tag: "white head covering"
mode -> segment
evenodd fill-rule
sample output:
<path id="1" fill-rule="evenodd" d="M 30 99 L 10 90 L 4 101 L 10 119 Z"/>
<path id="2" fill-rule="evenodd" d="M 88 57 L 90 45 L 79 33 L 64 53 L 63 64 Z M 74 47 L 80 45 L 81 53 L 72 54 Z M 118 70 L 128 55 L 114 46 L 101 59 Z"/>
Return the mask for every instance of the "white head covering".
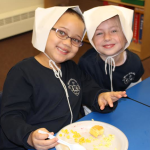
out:
<path id="1" fill-rule="evenodd" d="M 80 6 L 70 6 L 66 7 L 62 6 L 54 6 L 56 7 L 46 8 L 37 8 L 35 11 L 35 19 L 33 28 L 32 43 L 34 47 L 40 51 L 44 52 L 45 50 L 46 45 L 49 34 L 49 33 L 51 29 L 62 15 L 68 10 L 67 9 L 71 8 L 77 12 L 78 13 L 82 15 L 82 13 L 79 7 Z M 83 38 L 85 33 L 84 31 Z"/>
<path id="2" fill-rule="evenodd" d="M 104 21 L 117 15 L 118 15 L 120 20 L 123 32 L 127 40 L 127 43 L 124 49 L 128 47 L 132 39 L 133 34 L 132 30 L 133 14 L 133 10 L 126 8 L 118 6 L 109 5 L 107 6 L 101 6 L 93 8 L 84 12 L 84 14 L 83 14 L 86 26 L 87 32 L 88 37 L 90 42 L 95 49 L 97 49 L 96 48 L 92 40 L 94 34 L 98 26 Z"/>
<path id="3" fill-rule="evenodd" d="M 73 115 L 69 100 L 69 97 L 66 85 L 64 83 L 61 78 L 62 77 L 62 73 L 61 71 L 53 60 L 45 53 L 45 49 L 47 41 L 49 34 L 49 33 L 51 29 L 62 15 L 67 11 L 67 9 L 71 8 L 77 12 L 78 13 L 82 15 L 82 13 L 78 6 L 63 7 L 55 6 L 56 7 L 46 8 L 48 9 L 41 8 L 37 8 L 35 12 L 35 20 L 33 30 L 32 43 L 34 47 L 45 54 L 49 59 L 49 65 L 52 69 L 54 73 L 55 77 L 59 79 L 65 91 L 68 104 L 71 115 L 71 119 L 70 123 L 72 123 L 73 117 Z M 84 31 L 82 39 L 83 39 L 85 32 L 86 31 Z"/>
<path id="4" fill-rule="evenodd" d="M 112 71 L 116 70 L 115 69 L 115 62 L 113 57 L 117 56 L 119 54 L 123 51 L 129 46 L 132 39 L 133 34 L 132 30 L 133 16 L 133 10 L 126 8 L 118 6 L 110 5 L 107 6 L 101 6 L 93 8 L 84 12 L 83 16 L 84 16 L 85 23 L 87 31 L 88 38 L 92 46 L 97 50 L 92 40 L 92 39 L 97 28 L 102 22 L 115 16 L 118 15 L 120 20 L 123 32 L 127 41 L 126 45 L 125 45 L 124 49 L 123 49 L 116 54 L 112 55 L 113 56 L 108 56 L 105 61 L 105 71 L 107 75 L 107 62 L 111 62 L 109 64 L 109 71 L 111 83 L 111 91 L 113 91 L 112 80 Z M 113 67 L 112 69 L 112 65 L 113 63 Z"/>

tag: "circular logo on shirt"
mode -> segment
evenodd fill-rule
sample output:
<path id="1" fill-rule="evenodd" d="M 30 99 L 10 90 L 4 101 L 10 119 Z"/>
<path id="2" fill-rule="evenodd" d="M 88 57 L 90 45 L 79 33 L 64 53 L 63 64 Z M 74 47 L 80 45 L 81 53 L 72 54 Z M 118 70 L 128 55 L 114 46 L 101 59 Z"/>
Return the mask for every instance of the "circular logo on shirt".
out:
<path id="1" fill-rule="evenodd" d="M 131 72 L 129 73 L 123 77 L 123 80 L 124 84 L 128 84 L 132 81 L 134 80 L 135 74 L 134 72 Z"/>
<path id="2" fill-rule="evenodd" d="M 67 82 L 69 83 L 67 84 L 69 89 L 77 96 L 80 94 L 80 87 L 76 80 L 75 79 L 71 79 Z"/>

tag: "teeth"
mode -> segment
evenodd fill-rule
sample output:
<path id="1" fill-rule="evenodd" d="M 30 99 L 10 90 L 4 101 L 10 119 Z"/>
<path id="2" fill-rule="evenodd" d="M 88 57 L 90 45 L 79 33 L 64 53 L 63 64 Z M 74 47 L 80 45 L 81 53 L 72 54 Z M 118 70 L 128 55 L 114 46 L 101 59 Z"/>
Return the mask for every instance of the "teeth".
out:
<path id="1" fill-rule="evenodd" d="M 65 51 L 58 47 L 59 50 L 65 53 L 67 53 L 67 51 Z"/>
<path id="2" fill-rule="evenodd" d="M 114 45 L 106 45 L 103 47 L 110 48 Z"/>
<path id="3" fill-rule="evenodd" d="M 112 47 L 110 46 L 104 46 L 107 47 Z"/>

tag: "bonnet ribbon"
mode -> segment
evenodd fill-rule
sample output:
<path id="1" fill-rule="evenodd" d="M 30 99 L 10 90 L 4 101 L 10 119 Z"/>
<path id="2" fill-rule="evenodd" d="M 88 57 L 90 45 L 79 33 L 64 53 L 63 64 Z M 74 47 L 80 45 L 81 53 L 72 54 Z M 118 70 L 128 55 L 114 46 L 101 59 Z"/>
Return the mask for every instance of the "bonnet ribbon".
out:
<path id="1" fill-rule="evenodd" d="M 117 54 L 113 56 L 108 56 L 105 61 L 105 72 L 107 76 L 107 64 L 109 67 L 109 73 L 111 85 L 111 91 L 113 91 L 113 85 L 112 80 L 113 76 L 112 78 L 112 72 L 116 71 L 115 70 L 115 61 L 113 57 L 114 57 L 121 53 L 122 51 Z M 125 62 L 127 55 L 126 57 L 126 53 L 125 51 L 123 55 L 124 59 L 123 62 Z"/>
<path id="2" fill-rule="evenodd" d="M 49 56 L 44 52 L 44 53 L 49 59 L 49 65 L 52 69 L 54 73 L 55 77 L 59 79 L 65 91 L 66 96 L 67 100 L 71 115 L 71 119 L 70 123 L 72 123 L 73 117 L 73 115 L 69 100 L 69 97 L 66 85 L 64 83 L 61 78 L 62 76 L 62 72 L 61 71 L 53 60 L 51 60 Z M 55 69 L 54 67 L 55 65 Z"/>
<path id="3" fill-rule="evenodd" d="M 110 56 L 106 58 L 105 63 L 105 72 L 107 76 L 107 63 L 109 67 L 109 74 L 111 85 L 111 91 L 113 91 L 112 77 L 112 72 L 115 71 L 115 62 L 113 57 Z"/>

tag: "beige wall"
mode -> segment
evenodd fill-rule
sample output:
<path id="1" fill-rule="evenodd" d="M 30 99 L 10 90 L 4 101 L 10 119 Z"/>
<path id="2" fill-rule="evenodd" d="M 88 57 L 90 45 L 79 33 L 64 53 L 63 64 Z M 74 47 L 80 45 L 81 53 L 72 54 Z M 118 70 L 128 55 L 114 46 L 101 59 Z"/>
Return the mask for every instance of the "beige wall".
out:
<path id="1" fill-rule="evenodd" d="M 29 7 L 35 6 L 36 5 L 40 5 L 40 7 L 42 3 L 44 7 L 44 0 L 0 0 L 0 17 L 3 13 L 7 13 L 12 12 L 17 10 L 22 9 Z"/>

